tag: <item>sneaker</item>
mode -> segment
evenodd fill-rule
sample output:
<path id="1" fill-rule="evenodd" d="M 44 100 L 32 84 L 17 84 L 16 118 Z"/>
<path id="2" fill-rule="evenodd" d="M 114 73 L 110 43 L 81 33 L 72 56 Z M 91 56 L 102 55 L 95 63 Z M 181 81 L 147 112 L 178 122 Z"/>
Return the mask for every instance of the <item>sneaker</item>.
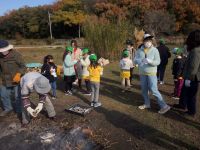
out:
<path id="1" fill-rule="evenodd" d="M 75 85 L 78 85 L 78 83 L 76 81 L 71 84 Z"/>
<path id="2" fill-rule="evenodd" d="M 121 92 L 123 93 L 127 91 L 123 90 Z"/>
<path id="3" fill-rule="evenodd" d="M 94 106 L 95 108 L 100 106 L 103 105 L 99 102 L 95 103 L 94 102 Z"/>
<path id="4" fill-rule="evenodd" d="M 68 91 L 64 94 L 67 95 L 72 95 L 72 91 Z"/>
<path id="5" fill-rule="evenodd" d="M 128 87 L 126 90 L 126 91 L 131 92 L 131 87 Z"/>
<path id="6" fill-rule="evenodd" d="M 91 93 L 87 92 L 83 92 L 82 94 L 84 95 L 91 96 Z"/>
<path id="7" fill-rule="evenodd" d="M 162 85 L 164 84 L 164 81 L 160 81 L 159 84 Z"/>
<path id="8" fill-rule="evenodd" d="M 56 100 L 56 97 L 54 96 L 53 95 L 52 100 Z"/>
<path id="9" fill-rule="evenodd" d="M 0 117 L 2 117 L 7 116 L 10 112 L 11 114 L 12 110 L 4 110 L 4 111 L 0 113 Z"/>
<path id="10" fill-rule="evenodd" d="M 92 101 L 90 106 L 93 107 L 94 107 L 94 103 L 96 102 Z"/>
<path id="11" fill-rule="evenodd" d="M 176 96 L 172 96 L 173 99 L 177 100 L 181 99 L 180 98 Z"/>
<path id="12" fill-rule="evenodd" d="M 144 105 L 139 106 L 138 108 L 142 110 L 150 108 L 150 106 L 148 106 L 144 104 Z"/>
<path id="13" fill-rule="evenodd" d="M 167 105 L 168 106 L 164 106 L 166 107 L 160 109 L 158 112 L 160 114 L 164 114 L 171 109 L 171 107 Z"/>

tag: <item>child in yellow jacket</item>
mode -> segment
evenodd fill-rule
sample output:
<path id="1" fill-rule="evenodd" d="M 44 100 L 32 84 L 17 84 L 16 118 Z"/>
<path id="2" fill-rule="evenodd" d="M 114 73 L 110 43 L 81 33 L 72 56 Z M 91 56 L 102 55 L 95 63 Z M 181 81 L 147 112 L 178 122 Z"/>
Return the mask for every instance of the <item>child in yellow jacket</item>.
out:
<path id="1" fill-rule="evenodd" d="M 91 106 L 93 107 L 97 107 L 101 106 L 101 102 L 99 102 L 99 95 L 100 81 L 100 77 L 103 73 L 103 68 L 98 64 L 97 60 L 97 56 L 95 54 L 91 54 L 89 58 L 90 60 L 90 66 L 88 68 L 89 73 L 89 77 L 91 84 L 92 93 L 91 98 Z"/>

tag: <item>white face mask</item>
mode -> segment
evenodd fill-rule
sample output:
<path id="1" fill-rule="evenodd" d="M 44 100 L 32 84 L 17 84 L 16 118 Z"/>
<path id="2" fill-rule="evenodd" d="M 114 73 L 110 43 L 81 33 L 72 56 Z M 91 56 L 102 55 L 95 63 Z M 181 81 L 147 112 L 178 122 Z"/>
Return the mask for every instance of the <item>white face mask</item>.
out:
<path id="1" fill-rule="evenodd" d="M 148 41 L 144 43 L 145 48 L 150 48 L 152 46 L 152 42 Z"/>
<path id="2" fill-rule="evenodd" d="M 8 51 L 4 51 L 6 52 L 1 52 L 4 56 L 8 54 L 10 52 Z"/>

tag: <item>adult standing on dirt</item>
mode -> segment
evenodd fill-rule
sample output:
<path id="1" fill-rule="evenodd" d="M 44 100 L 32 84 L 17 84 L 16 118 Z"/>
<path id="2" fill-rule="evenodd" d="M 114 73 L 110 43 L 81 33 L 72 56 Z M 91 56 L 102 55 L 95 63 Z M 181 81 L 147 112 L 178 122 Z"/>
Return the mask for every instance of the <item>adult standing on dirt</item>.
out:
<path id="1" fill-rule="evenodd" d="M 50 91 L 51 87 L 51 86 L 48 79 L 44 76 L 37 72 L 28 72 L 30 73 L 26 73 L 22 78 L 20 82 L 22 99 L 25 110 L 23 114 L 24 115 L 23 118 L 24 119 L 22 123 L 25 124 L 29 123 L 30 122 L 30 118 L 29 115 L 31 115 L 33 117 L 37 117 L 37 116 L 42 110 L 44 106 L 46 110 L 50 119 L 55 119 L 56 111 L 55 113 L 54 107 L 48 96 L 48 92 Z M 34 91 L 38 94 L 39 98 L 39 102 L 36 108 L 34 110 L 31 106 L 30 97 L 29 99 L 30 94 Z"/>
<path id="2" fill-rule="evenodd" d="M 181 96 L 178 105 L 173 105 L 177 108 L 187 109 L 188 110 L 186 113 L 193 116 L 194 115 L 196 114 L 196 102 L 198 90 L 200 79 L 200 30 L 196 30 L 192 32 L 191 32 L 187 38 L 186 42 L 188 54 L 187 61 L 186 59 L 183 76 L 185 81 L 181 92 Z"/>
<path id="3" fill-rule="evenodd" d="M 4 40 L 0 40 L 0 68 L 2 81 L 1 90 L 1 100 L 3 105 L 4 111 L 0 113 L 0 116 L 5 116 L 13 110 L 12 101 L 11 102 L 12 94 L 14 94 L 14 96 L 15 102 L 14 100 L 15 106 L 14 104 L 16 112 L 20 114 L 22 110 L 21 111 L 21 107 L 22 103 L 21 104 L 20 89 L 19 83 L 20 81 L 21 75 L 23 75 L 25 71 L 25 65 L 22 57 L 20 53 L 13 49 L 13 45 L 9 44 L 8 42 Z"/>
<path id="4" fill-rule="evenodd" d="M 158 50 L 154 47 L 152 43 L 153 41 L 153 36 L 150 35 L 150 34 L 146 34 L 144 35 L 143 44 L 144 44 L 141 48 L 137 50 L 135 59 L 134 59 L 136 64 L 138 64 L 139 68 L 140 79 L 142 91 L 142 93 L 144 100 L 144 104 L 138 107 L 142 110 L 145 109 L 150 108 L 150 103 L 149 94 L 149 90 L 155 96 L 160 107 L 160 109 L 158 112 L 158 113 L 163 114 L 167 112 L 170 108 L 165 102 L 163 98 L 158 90 L 157 83 L 157 77 L 156 75 L 157 71 L 157 67 L 160 63 L 160 58 Z"/>
<path id="5" fill-rule="evenodd" d="M 164 84 L 164 76 L 166 67 L 168 63 L 168 60 L 171 56 L 171 54 L 168 47 L 165 45 L 165 43 L 164 39 L 160 39 L 159 42 L 159 46 L 157 48 L 159 52 L 161 61 L 159 65 L 158 64 L 157 72 L 157 76 L 158 80 L 161 85 Z"/>

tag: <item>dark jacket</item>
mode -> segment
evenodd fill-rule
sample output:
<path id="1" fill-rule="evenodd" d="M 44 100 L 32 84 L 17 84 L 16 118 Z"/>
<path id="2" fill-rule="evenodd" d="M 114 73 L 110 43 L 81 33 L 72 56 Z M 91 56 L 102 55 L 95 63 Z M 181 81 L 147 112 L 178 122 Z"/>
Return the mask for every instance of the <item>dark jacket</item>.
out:
<path id="1" fill-rule="evenodd" d="M 161 61 L 160 66 L 164 66 L 167 65 L 168 61 L 168 60 L 171 56 L 171 54 L 168 47 L 163 44 L 160 44 L 157 48 L 159 52 Z"/>
<path id="2" fill-rule="evenodd" d="M 174 79 L 178 79 L 179 77 L 183 77 L 183 73 L 185 62 L 184 58 L 176 58 L 173 60 L 172 71 L 173 76 L 174 74 Z"/>
<path id="3" fill-rule="evenodd" d="M 188 79 L 193 81 L 198 80 L 196 81 L 200 82 L 200 47 L 197 47 L 193 49 L 189 52 L 186 62 L 184 69 L 184 79 Z"/>
<path id="4" fill-rule="evenodd" d="M 18 85 L 17 83 L 13 83 L 13 79 L 16 73 L 19 73 L 24 74 L 25 72 L 25 65 L 22 57 L 20 53 L 19 53 L 15 50 L 11 50 L 8 55 L 4 56 L 1 53 L 0 60 L 0 67 L 2 82 L 3 85 L 7 87 L 10 87 Z"/>
<path id="5" fill-rule="evenodd" d="M 56 80 L 57 78 L 58 77 L 54 77 L 53 74 L 52 76 L 50 71 L 52 67 L 54 69 L 55 69 L 56 72 L 57 70 L 57 68 L 55 64 L 53 63 L 46 64 L 48 63 L 44 64 L 43 65 L 41 69 L 41 74 L 45 76 L 49 81 L 50 82 L 52 82 Z"/>

